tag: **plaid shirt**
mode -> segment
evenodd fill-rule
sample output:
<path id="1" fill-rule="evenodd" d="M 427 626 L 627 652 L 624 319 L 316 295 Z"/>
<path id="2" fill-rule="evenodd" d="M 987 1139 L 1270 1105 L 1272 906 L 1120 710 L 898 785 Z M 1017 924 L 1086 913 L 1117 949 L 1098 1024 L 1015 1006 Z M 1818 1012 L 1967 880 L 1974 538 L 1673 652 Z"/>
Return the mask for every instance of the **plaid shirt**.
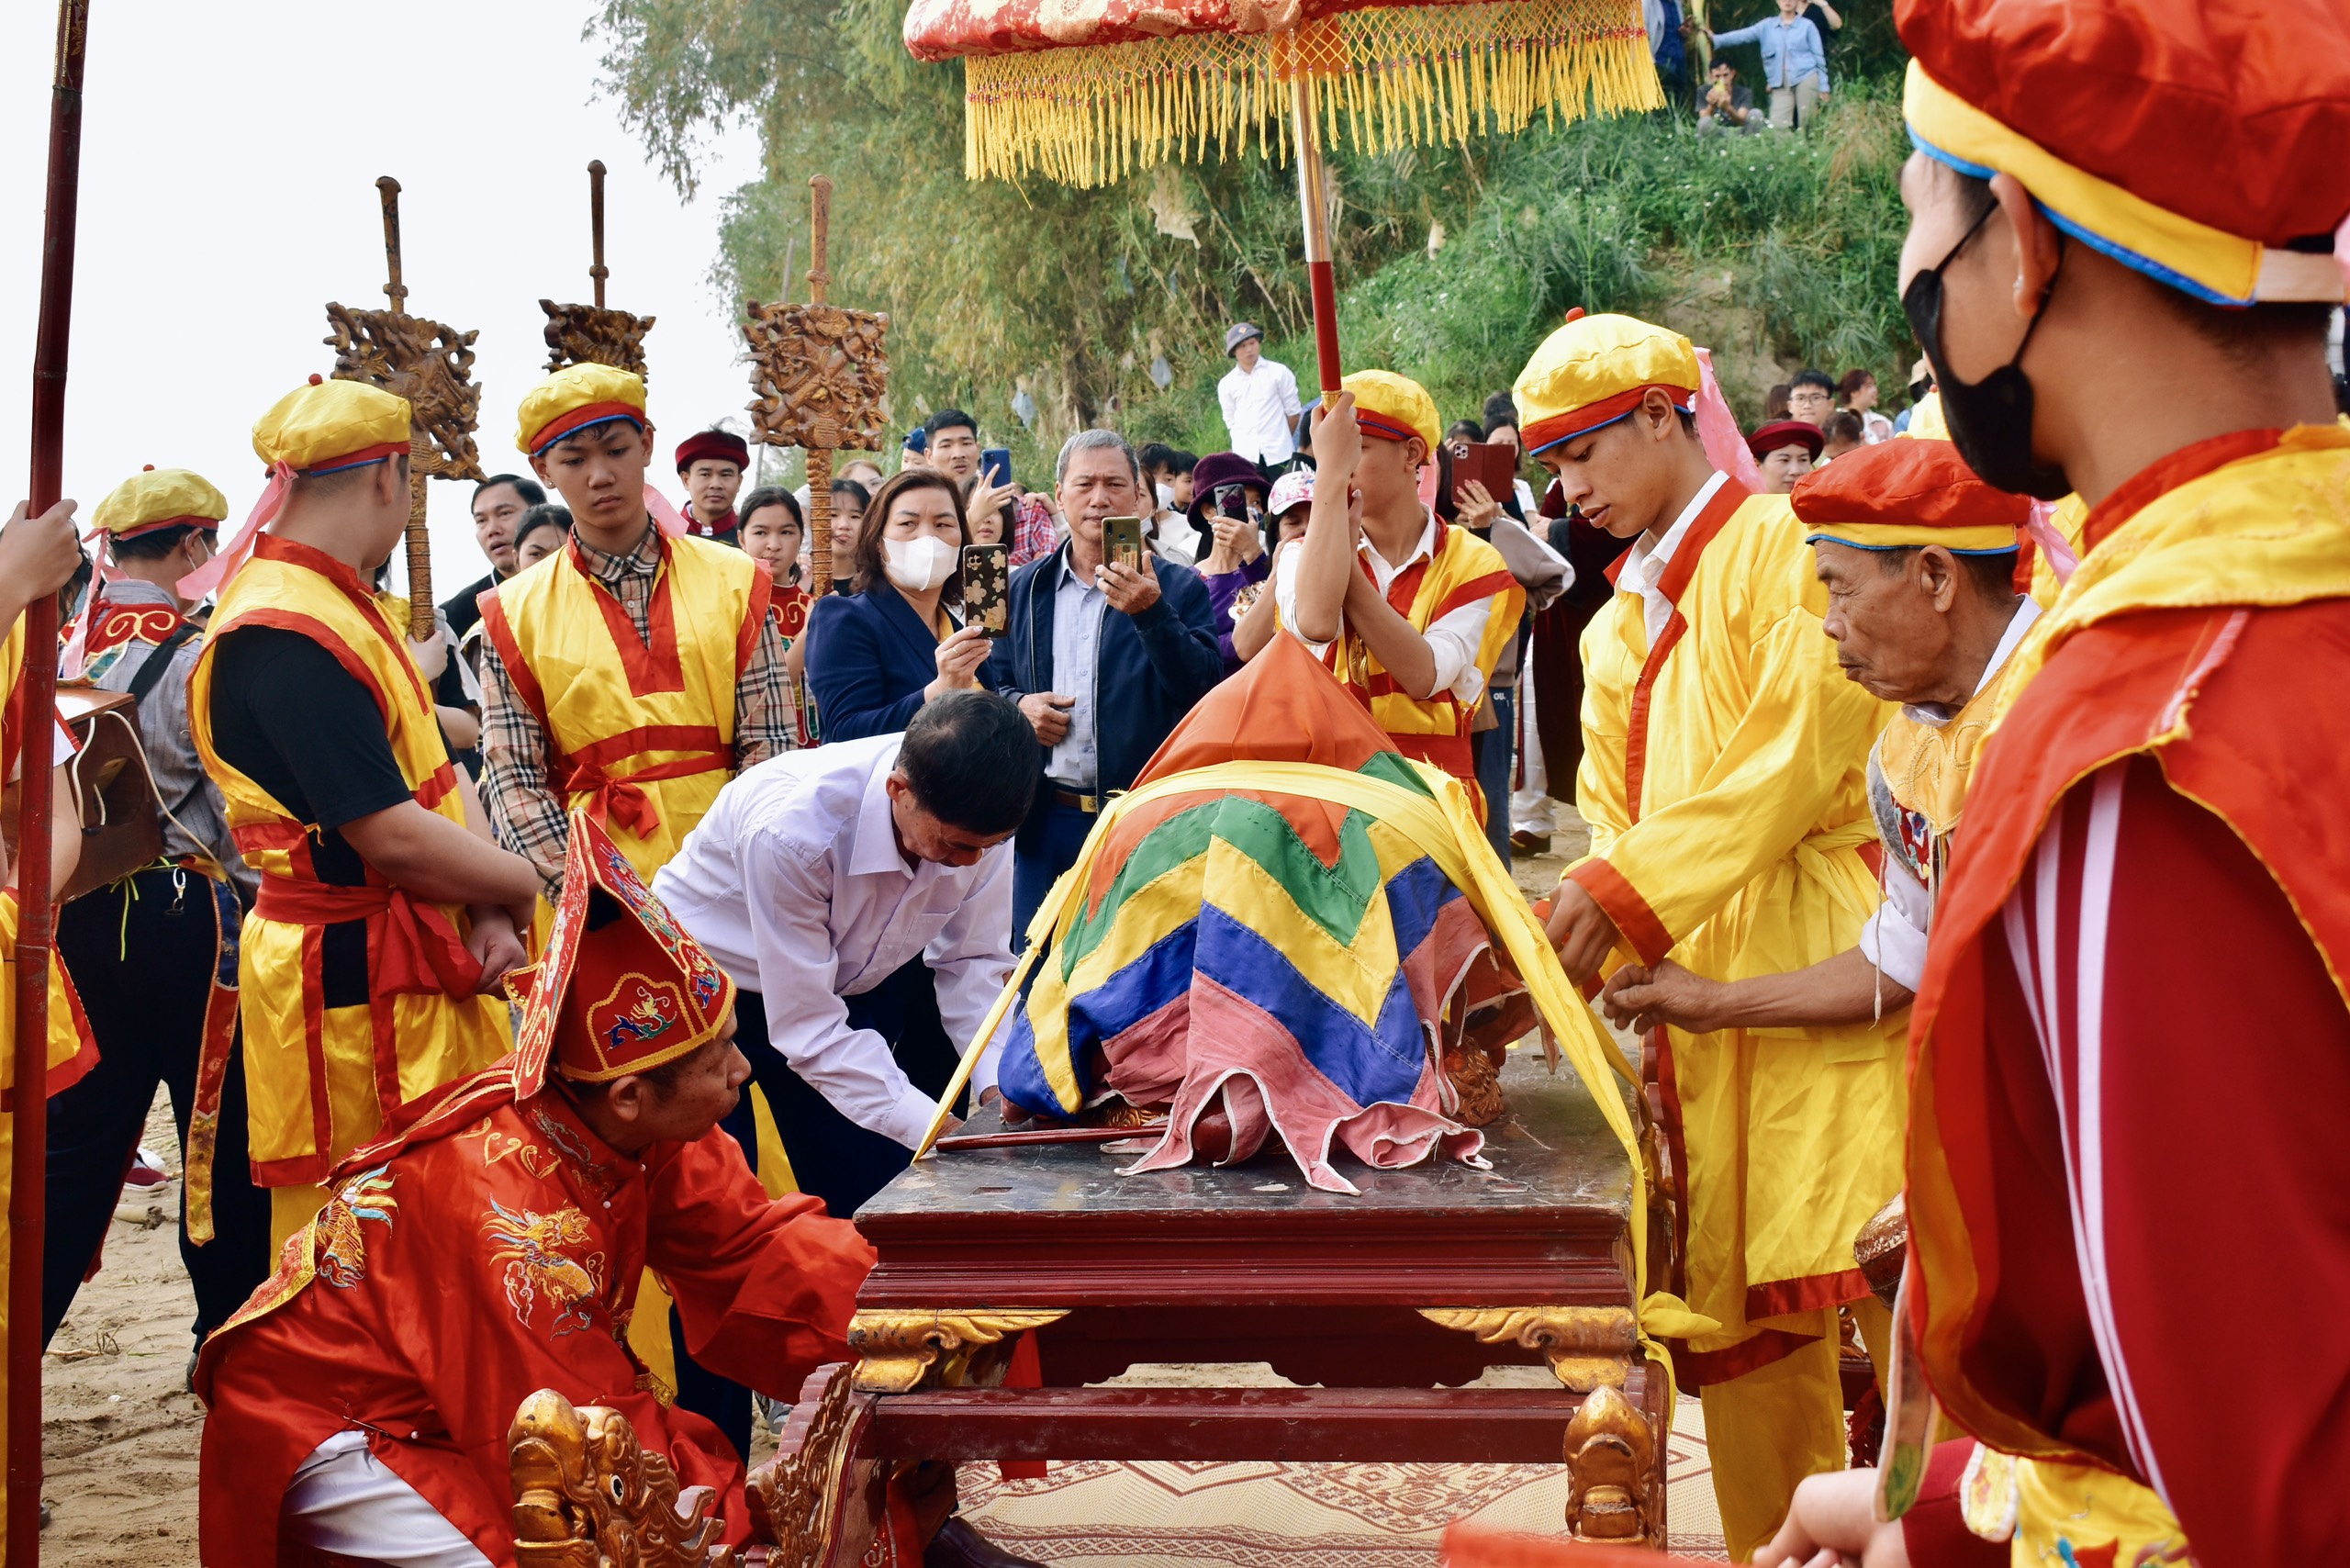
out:
<path id="1" fill-rule="evenodd" d="M 551 768 L 555 747 L 535 714 L 520 700 L 493 639 L 483 638 L 480 678 L 485 695 L 482 793 L 499 843 L 530 859 L 539 870 L 551 901 L 558 896 L 569 825 L 565 798 L 554 786 Z M 789 691 L 782 639 L 769 616 L 748 664 L 738 678 L 735 695 L 734 772 L 794 747 L 795 709 Z M 662 559 L 661 539 L 650 523 L 635 549 L 619 556 L 602 552 L 574 535 L 572 541 L 594 580 L 613 594 L 641 639 L 648 637 L 650 605 Z"/>
<path id="2" fill-rule="evenodd" d="M 1020 497 L 1015 505 L 1009 563 L 1014 568 L 1054 553 L 1058 543 L 1058 525 L 1049 501 L 1042 494 L 1031 493 Z"/>

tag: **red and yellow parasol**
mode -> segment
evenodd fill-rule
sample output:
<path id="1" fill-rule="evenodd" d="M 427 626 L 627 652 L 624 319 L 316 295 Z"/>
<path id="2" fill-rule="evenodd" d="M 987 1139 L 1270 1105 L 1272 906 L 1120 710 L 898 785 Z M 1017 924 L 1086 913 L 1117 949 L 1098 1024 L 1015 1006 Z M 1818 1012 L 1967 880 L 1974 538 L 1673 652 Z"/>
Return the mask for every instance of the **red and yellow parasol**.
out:
<path id="1" fill-rule="evenodd" d="M 1088 187 L 1172 158 L 1195 159 L 1248 146 L 1285 160 L 1294 141 L 1321 389 L 1334 396 L 1340 372 L 1321 151 L 1344 135 L 1357 150 L 1375 151 L 1522 129 L 1539 114 L 1550 120 L 1663 106 L 1638 0 L 913 0 L 903 23 L 906 46 L 921 61 L 965 60 L 967 75 L 967 173 L 971 178 L 1038 175 Z"/>

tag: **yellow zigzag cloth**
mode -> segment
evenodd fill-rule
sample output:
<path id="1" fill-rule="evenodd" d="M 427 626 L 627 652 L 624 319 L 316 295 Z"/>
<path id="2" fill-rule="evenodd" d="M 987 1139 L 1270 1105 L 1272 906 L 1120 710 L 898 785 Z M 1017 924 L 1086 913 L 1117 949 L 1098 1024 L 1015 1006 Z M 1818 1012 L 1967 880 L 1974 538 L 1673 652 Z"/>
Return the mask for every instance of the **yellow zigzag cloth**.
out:
<path id="1" fill-rule="evenodd" d="M 1324 143 L 1375 151 L 1522 129 L 1539 113 L 1550 120 L 1663 106 L 1637 0 L 1507 0 L 1501 4 L 1363 5 L 1360 0 L 1315 0 L 1273 7 L 1238 0 L 914 0 L 904 23 L 907 47 L 921 60 L 967 60 L 967 175 L 1019 178 L 1035 172 L 1061 184 L 1093 186 L 1171 158 L 1193 161 L 1249 142 L 1285 160 L 1291 133 L 1287 84 L 1304 75 L 1319 83 Z"/>

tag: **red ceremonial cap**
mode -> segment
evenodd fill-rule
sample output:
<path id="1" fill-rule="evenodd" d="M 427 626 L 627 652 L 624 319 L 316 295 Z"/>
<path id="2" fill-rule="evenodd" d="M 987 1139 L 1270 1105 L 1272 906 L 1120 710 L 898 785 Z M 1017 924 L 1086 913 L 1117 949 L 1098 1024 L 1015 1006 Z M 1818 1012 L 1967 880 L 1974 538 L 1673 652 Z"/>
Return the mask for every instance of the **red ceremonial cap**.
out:
<path id="1" fill-rule="evenodd" d="M 1914 142 L 1926 153 L 1977 178 L 2006 172 L 2021 182 L 2053 222 L 2082 241 L 2188 294 L 2217 303 L 2342 299 L 2344 278 L 2335 260 L 2350 209 L 2350 9 L 2338 4 L 2215 3 L 2211 0 L 1897 0 L 1897 28 L 1913 57 L 1903 110 Z"/>
<path id="2" fill-rule="evenodd" d="M 1767 454 L 1782 447 L 1798 445 L 1805 447 L 1810 457 L 1817 460 L 1824 448 L 1824 435 L 1818 427 L 1804 420 L 1784 420 L 1761 425 L 1746 438 L 1749 450 L 1758 460 Z"/>
<path id="3" fill-rule="evenodd" d="M 653 894 L 604 830 L 583 812 L 574 812 L 563 884 L 543 954 L 535 965 L 509 976 L 509 988 L 524 1005 L 514 1066 L 517 1098 L 537 1092 L 549 1069 L 573 1081 L 598 1082 L 648 1070 L 681 1058 L 716 1036 L 732 1013 L 735 988 L 728 976 Z"/>
<path id="4" fill-rule="evenodd" d="M 1807 543 L 1822 539 L 1863 549 L 1896 549 L 1937 543 L 1957 554 L 1998 554 L 2014 550 L 2031 510 L 2029 498 L 1986 486 L 1962 459 L 1951 441 L 1902 438 L 1856 449 L 1796 482 L 1789 496 L 1793 510 L 1807 529 Z"/>
<path id="5" fill-rule="evenodd" d="M 676 451 L 676 468 L 682 476 L 696 461 L 711 460 L 731 462 L 746 470 L 749 465 L 748 445 L 741 437 L 724 430 L 713 429 L 697 432 L 679 443 Z"/>

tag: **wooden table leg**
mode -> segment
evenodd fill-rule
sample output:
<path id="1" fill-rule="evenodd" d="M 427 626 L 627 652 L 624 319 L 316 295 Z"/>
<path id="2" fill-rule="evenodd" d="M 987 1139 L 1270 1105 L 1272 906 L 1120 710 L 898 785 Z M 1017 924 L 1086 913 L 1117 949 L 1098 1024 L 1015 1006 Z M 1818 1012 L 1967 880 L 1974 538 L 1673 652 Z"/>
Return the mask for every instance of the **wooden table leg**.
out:
<path id="1" fill-rule="evenodd" d="M 1624 1393 L 1640 1359 L 1636 1318 L 1628 1307 L 1515 1306 L 1482 1308 L 1423 1308 L 1420 1315 L 1443 1327 L 1473 1334 L 1484 1344 L 1515 1344 L 1541 1352 L 1555 1376 L 1572 1391 L 1586 1395 L 1566 1429 L 1564 1453 L 1572 1482 L 1565 1519 L 1573 1536 L 1587 1540 L 1663 1546 L 1665 1531 L 1665 1443 L 1662 1368 L 1645 1366 L 1638 1405 Z"/>
<path id="2" fill-rule="evenodd" d="M 807 1380 L 779 1438 L 776 1456 L 749 1473 L 746 1490 L 754 1538 L 769 1543 L 769 1568 L 855 1568 L 887 1525 L 887 1487 L 895 1465 L 877 1459 L 869 1447 L 876 1396 L 855 1390 L 851 1365 L 838 1362 L 819 1367 Z"/>
<path id="3" fill-rule="evenodd" d="M 1567 1429 L 1563 1453 L 1570 1471 L 1570 1493 L 1564 1518 L 1572 1534 L 1579 1540 L 1618 1544 L 1663 1545 L 1662 1485 L 1658 1460 L 1662 1445 L 1648 1417 L 1617 1388 L 1602 1386 L 1586 1397 Z"/>

